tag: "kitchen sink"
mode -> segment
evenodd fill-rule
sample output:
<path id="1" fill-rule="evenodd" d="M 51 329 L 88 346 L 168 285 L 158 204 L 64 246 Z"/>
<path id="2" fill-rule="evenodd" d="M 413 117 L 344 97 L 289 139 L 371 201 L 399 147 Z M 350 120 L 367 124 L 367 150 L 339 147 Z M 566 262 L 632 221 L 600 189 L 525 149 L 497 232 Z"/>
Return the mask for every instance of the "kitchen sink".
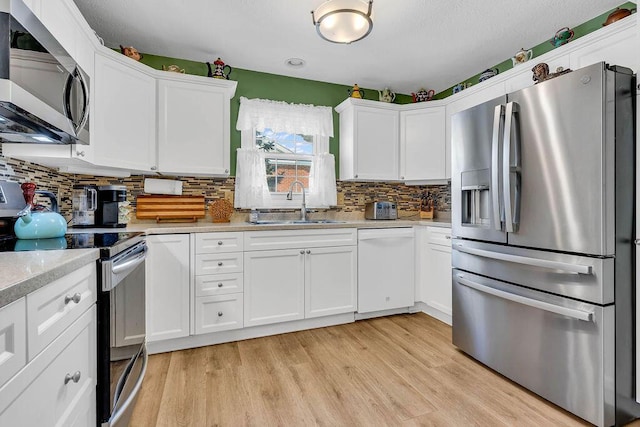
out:
<path id="1" fill-rule="evenodd" d="M 345 223 L 345 221 L 332 220 L 326 219 L 310 219 L 308 220 L 260 220 L 251 224 L 262 225 L 284 225 L 293 224 L 297 225 L 312 224 L 334 224 Z"/>

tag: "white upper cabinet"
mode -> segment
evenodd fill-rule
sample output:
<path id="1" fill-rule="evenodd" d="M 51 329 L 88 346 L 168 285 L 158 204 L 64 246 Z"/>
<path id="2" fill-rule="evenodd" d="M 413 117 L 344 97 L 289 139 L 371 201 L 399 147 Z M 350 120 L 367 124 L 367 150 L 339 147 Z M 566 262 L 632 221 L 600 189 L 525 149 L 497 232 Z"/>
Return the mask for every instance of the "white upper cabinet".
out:
<path id="1" fill-rule="evenodd" d="M 416 181 L 445 180 L 447 167 L 445 121 L 446 109 L 445 105 L 437 106 L 424 106 L 415 103 L 416 107 L 420 105 L 420 109 L 401 111 L 400 116 L 400 179 L 405 181 Z"/>
<path id="2" fill-rule="evenodd" d="M 627 67 L 637 72 L 640 60 L 636 27 L 637 18 L 635 14 L 624 19 L 613 23 L 595 33 L 592 33 L 577 41 L 582 41 L 582 46 L 572 51 L 569 55 L 572 69 L 576 69 L 584 67 L 597 62 L 604 61 L 612 65 L 618 65 Z"/>
<path id="3" fill-rule="evenodd" d="M 167 73 L 167 78 L 158 78 L 158 171 L 168 174 L 204 175 L 225 177 L 229 175 L 230 155 L 230 99 L 234 95 L 237 82 L 224 80 L 182 75 L 170 76 L 174 73 Z"/>
<path id="4" fill-rule="evenodd" d="M 393 181 L 399 179 L 399 113 L 397 105 L 365 100 L 358 100 L 349 98 L 335 108 L 340 115 L 340 180 L 372 181 Z"/>
<path id="5" fill-rule="evenodd" d="M 95 54 L 95 75 L 91 82 L 92 91 L 91 102 L 90 124 L 94 163 L 101 166 L 122 168 L 146 172 L 153 172 L 157 170 L 156 153 L 156 83 L 154 77 L 144 72 L 145 66 L 125 56 L 104 48 Z"/>

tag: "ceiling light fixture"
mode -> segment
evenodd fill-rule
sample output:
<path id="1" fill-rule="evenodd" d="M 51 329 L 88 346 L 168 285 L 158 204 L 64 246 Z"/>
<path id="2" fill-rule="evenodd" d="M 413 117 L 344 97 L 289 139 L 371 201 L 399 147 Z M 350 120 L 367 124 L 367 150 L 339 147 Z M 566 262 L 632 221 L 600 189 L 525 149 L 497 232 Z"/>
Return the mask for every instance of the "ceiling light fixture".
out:
<path id="1" fill-rule="evenodd" d="M 319 6 L 316 10 L 311 12 L 312 16 L 313 22 L 320 37 L 326 40 L 334 43 L 349 44 L 362 39 L 368 35 L 372 30 L 373 24 L 371 17 L 372 7 L 373 0 L 368 1 L 360 0 L 328 0 Z"/>

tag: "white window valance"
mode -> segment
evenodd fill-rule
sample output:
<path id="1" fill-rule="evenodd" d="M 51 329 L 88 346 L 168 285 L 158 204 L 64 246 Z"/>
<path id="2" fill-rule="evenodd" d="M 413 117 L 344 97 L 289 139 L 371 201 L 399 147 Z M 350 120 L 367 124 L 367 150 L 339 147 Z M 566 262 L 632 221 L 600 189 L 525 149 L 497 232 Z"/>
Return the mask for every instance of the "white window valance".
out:
<path id="1" fill-rule="evenodd" d="M 269 128 L 276 132 L 297 133 L 307 135 L 314 135 L 328 137 L 333 137 L 333 116 L 331 107 L 302 104 L 291 104 L 286 102 L 261 99 L 249 99 L 241 97 L 237 124 L 236 129 L 242 131 L 261 130 Z"/>

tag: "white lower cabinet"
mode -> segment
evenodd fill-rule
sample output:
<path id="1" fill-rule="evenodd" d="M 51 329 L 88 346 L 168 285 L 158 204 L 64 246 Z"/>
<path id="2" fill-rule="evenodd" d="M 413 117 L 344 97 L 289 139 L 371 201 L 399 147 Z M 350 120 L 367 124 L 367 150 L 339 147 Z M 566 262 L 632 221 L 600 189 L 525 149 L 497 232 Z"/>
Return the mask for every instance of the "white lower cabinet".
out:
<path id="1" fill-rule="evenodd" d="M 210 296 L 196 298 L 195 305 L 195 333 L 200 334 L 216 332 L 241 328 L 243 325 L 243 297 L 242 293 L 233 293 L 224 295 Z"/>
<path id="2" fill-rule="evenodd" d="M 315 248 L 305 251 L 305 318 L 317 317 L 357 311 L 357 246 L 344 246 L 342 247 L 335 247 Z"/>
<path id="3" fill-rule="evenodd" d="M 245 233 L 244 275 L 244 326 L 255 326 L 352 312 L 356 310 L 357 262 L 356 229 L 333 229 L 331 230 L 294 230 L 251 232 Z M 332 246 L 337 242 L 342 242 L 342 246 Z M 290 249 L 275 249 L 289 246 Z"/>
<path id="4" fill-rule="evenodd" d="M 23 297 L 0 309 L 0 386 L 27 364 L 26 320 L 26 298 Z"/>
<path id="5" fill-rule="evenodd" d="M 448 316 L 452 315 L 452 290 L 451 267 L 451 250 L 450 229 L 438 227 L 426 227 L 426 244 L 423 243 L 421 250 L 421 269 L 419 273 L 422 301 L 431 307 Z"/>
<path id="6" fill-rule="evenodd" d="M 253 326 L 304 319 L 304 249 L 286 249 L 282 250 L 247 252 L 244 254 L 245 270 L 244 277 L 245 281 L 244 326 Z"/>
<path id="7" fill-rule="evenodd" d="M 96 416 L 95 409 L 96 365 L 97 360 L 96 349 L 96 310 L 95 305 L 88 310 L 39 354 L 22 370 L 4 385 L 0 390 L 0 426 L 83 426 L 94 425 Z"/>
<path id="8" fill-rule="evenodd" d="M 188 336 L 190 320 L 190 234 L 168 234 L 147 236 L 148 255 L 146 262 L 146 327 L 147 341 L 151 342 Z"/>
<path id="9" fill-rule="evenodd" d="M 199 233 L 194 236 L 194 246 L 195 250 L 193 314 L 193 322 L 192 333 L 196 335 L 243 328 L 244 279 L 243 274 L 243 232 L 215 232 L 213 233 Z"/>

